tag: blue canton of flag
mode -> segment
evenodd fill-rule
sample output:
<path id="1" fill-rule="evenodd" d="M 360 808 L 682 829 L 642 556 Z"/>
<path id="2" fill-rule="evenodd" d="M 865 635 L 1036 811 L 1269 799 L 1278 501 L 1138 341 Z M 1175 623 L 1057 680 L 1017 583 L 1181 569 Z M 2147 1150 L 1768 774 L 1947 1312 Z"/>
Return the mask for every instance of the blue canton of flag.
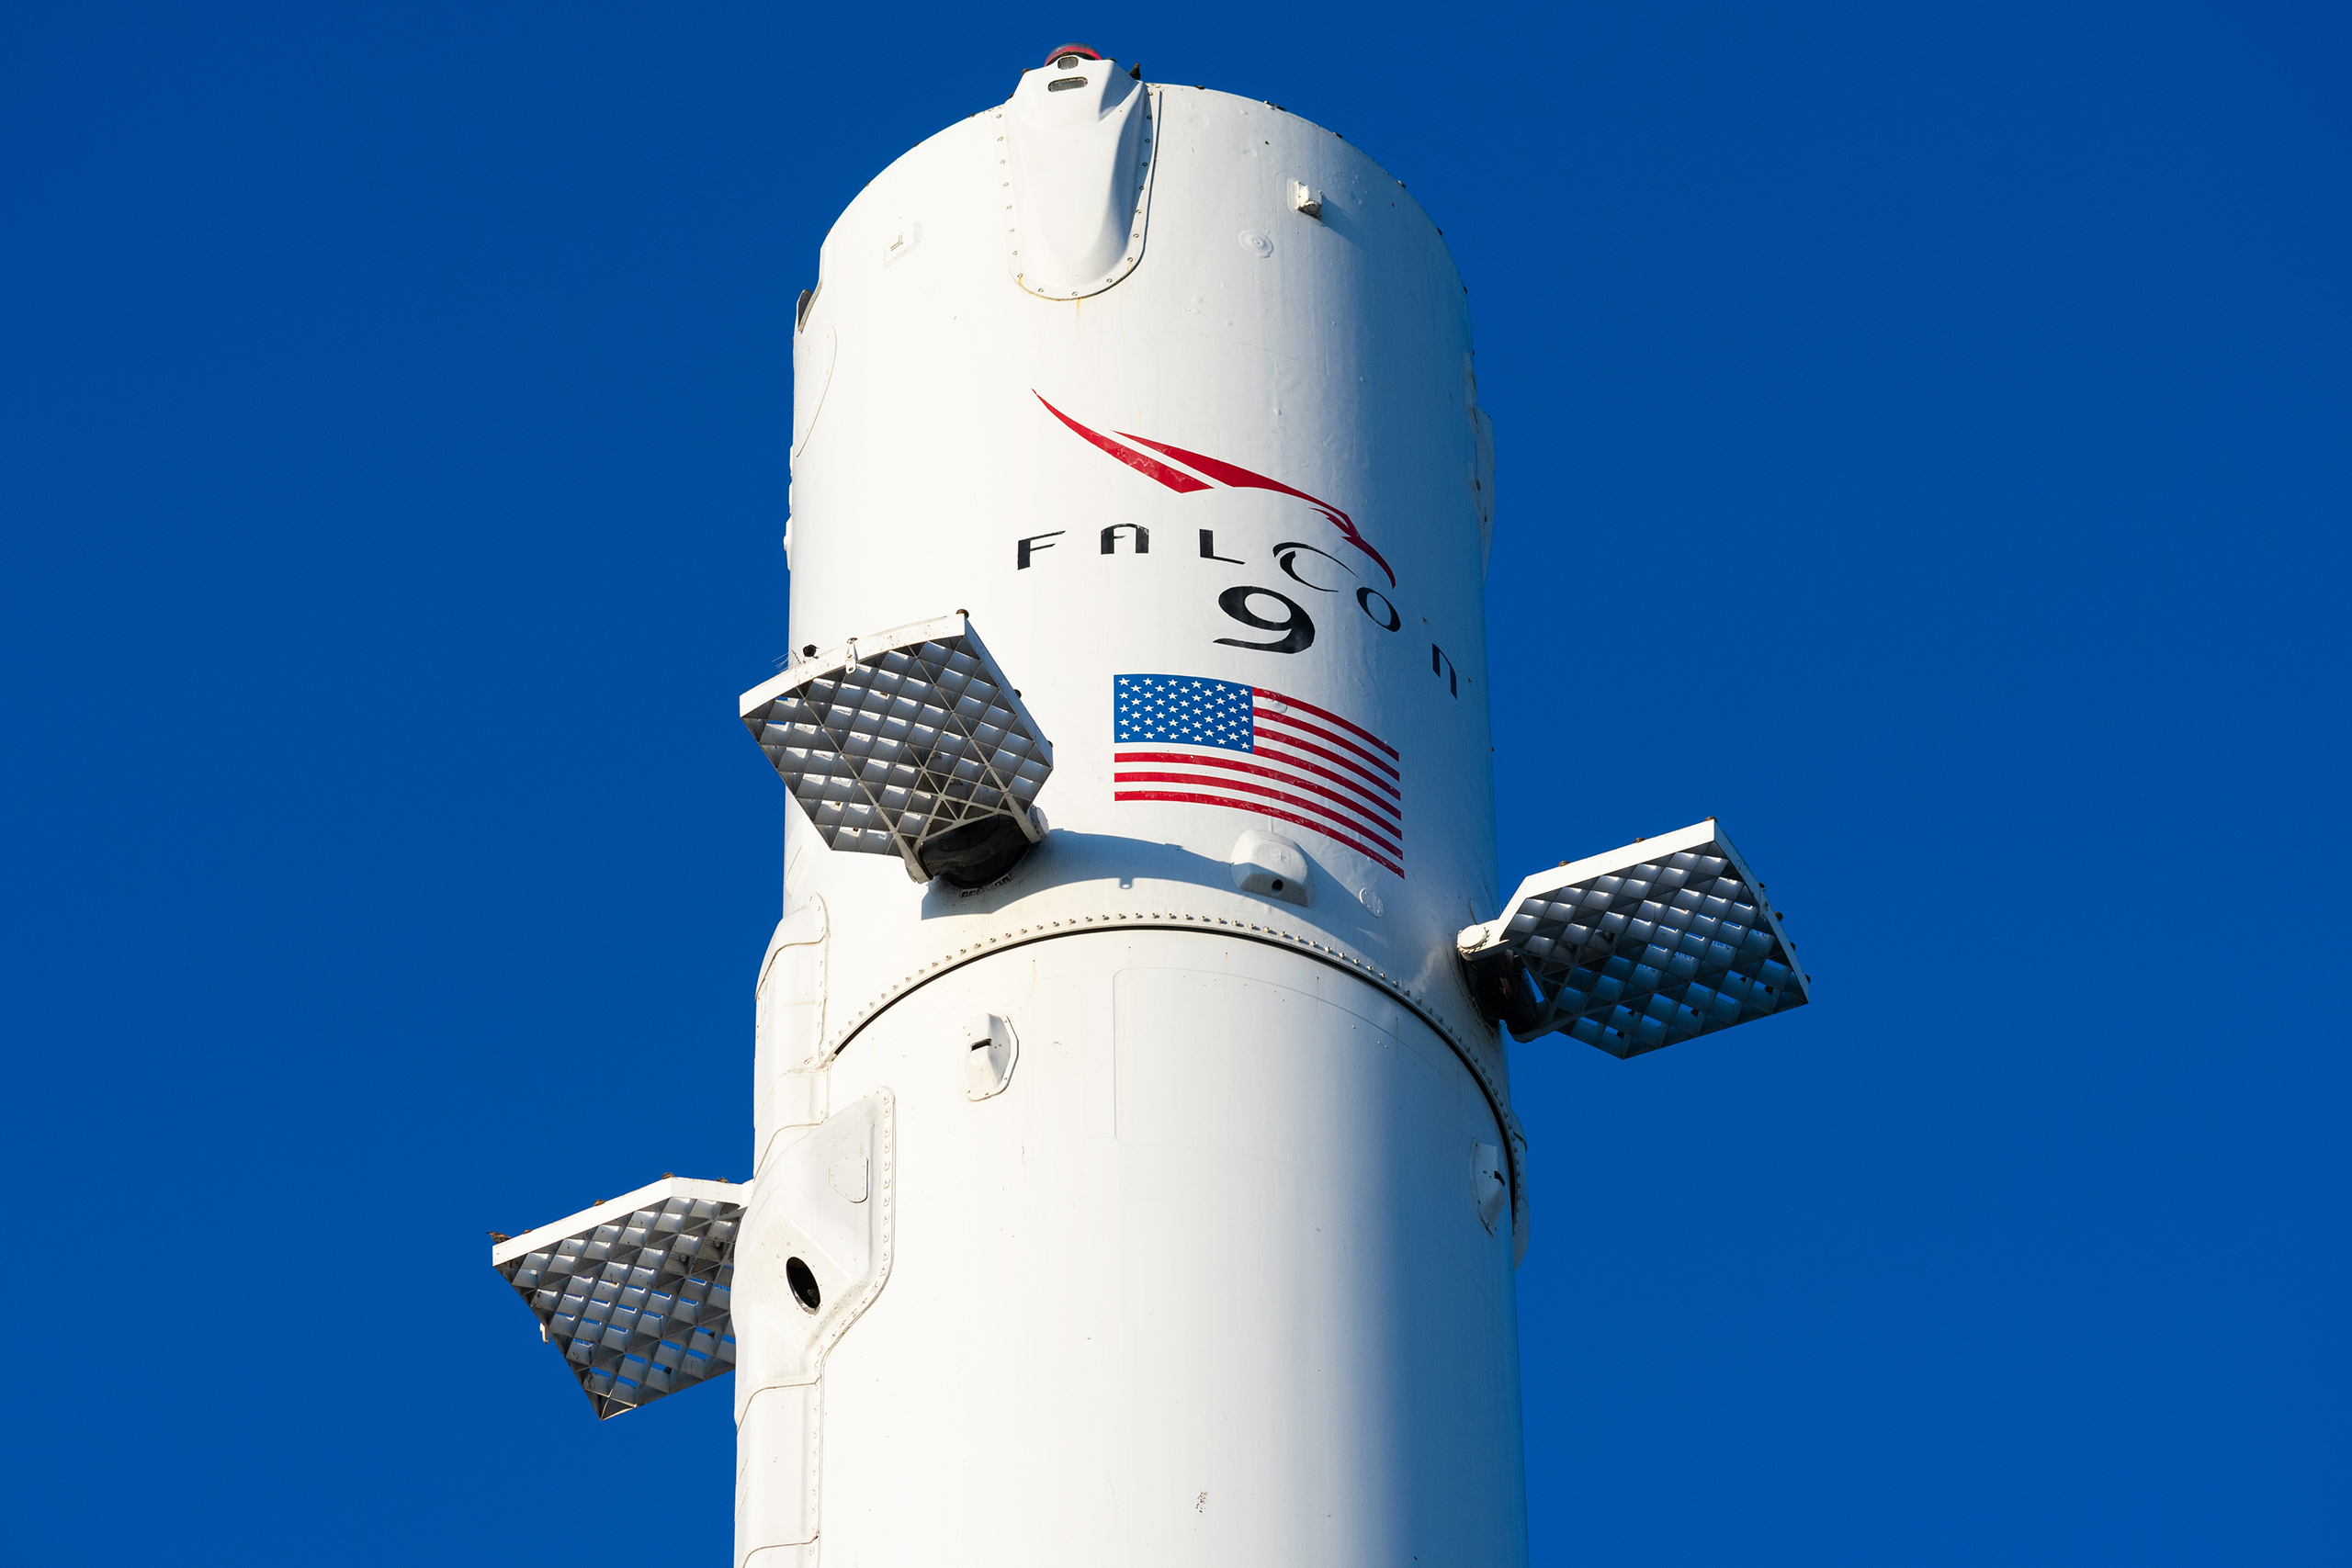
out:
<path id="1" fill-rule="evenodd" d="M 1216 747 L 1247 752 L 1252 750 L 1254 687 L 1224 682 L 1162 675 L 1140 674 L 1117 676 L 1114 685 L 1114 744 L 1165 742 Z"/>

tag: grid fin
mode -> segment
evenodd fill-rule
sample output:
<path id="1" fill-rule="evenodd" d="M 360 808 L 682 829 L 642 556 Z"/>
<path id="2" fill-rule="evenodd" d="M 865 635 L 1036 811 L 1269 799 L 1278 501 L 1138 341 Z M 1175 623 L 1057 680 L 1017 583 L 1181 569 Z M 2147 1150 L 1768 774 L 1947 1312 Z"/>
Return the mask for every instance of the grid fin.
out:
<path id="1" fill-rule="evenodd" d="M 650 1201 L 627 1216 L 583 1223 L 574 1234 L 556 1238 L 534 1232 L 537 1246 L 526 1254 L 493 1265 L 530 1308 L 601 1418 L 608 1418 L 734 1369 L 734 1341 L 729 1312 L 736 1228 L 752 1190 L 741 1188 L 742 1202 L 675 1193 Z"/>
<path id="2" fill-rule="evenodd" d="M 1624 1058 L 1800 1007 L 1809 1001 L 1809 984 L 1759 884 L 1712 820 L 1526 879 L 1502 919 L 1464 931 L 1461 950 L 1467 960 L 1503 951 L 1515 959 L 1536 997 L 1532 1028 L 1512 1030 L 1523 1038 L 1560 1032 Z"/>
<path id="3" fill-rule="evenodd" d="M 836 654 L 820 656 L 745 695 L 742 719 L 831 849 L 897 856 L 916 869 L 923 844 L 945 831 L 994 816 L 1012 818 L 1033 838 L 1031 809 L 1052 770 L 1051 749 L 967 620 L 958 615 L 852 642 Z"/>

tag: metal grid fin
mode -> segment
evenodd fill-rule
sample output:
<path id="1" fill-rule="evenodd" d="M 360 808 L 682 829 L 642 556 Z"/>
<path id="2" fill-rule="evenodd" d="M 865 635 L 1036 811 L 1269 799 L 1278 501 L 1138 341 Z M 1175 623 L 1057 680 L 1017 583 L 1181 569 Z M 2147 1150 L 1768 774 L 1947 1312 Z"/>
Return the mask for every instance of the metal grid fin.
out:
<path id="1" fill-rule="evenodd" d="M 958 628 L 946 636 L 870 638 L 879 649 L 869 655 L 853 642 L 839 666 L 830 666 L 783 690 L 744 716 L 770 761 L 832 850 L 899 856 L 915 865 L 922 843 L 956 827 L 997 815 L 1024 821 L 1051 770 L 1051 747 L 1032 730 L 977 636 L 960 616 L 944 624 Z"/>
<path id="2" fill-rule="evenodd" d="M 1761 893 L 1733 850 L 1717 836 L 1640 860 L 1639 846 L 1628 846 L 1626 862 L 1565 884 L 1531 892 L 1523 886 L 1516 906 L 1483 942 L 1480 950 L 1507 949 L 1518 956 L 1541 999 L 1531 1035 L 1559 1032 L 1624 1058 L 1806 1004 L 1807 986 Z"/>
<path id="3" fill-rule="evenodd" d="M 742 1205 L 678 1195 L 495 1267 L 535 1314 L 603 1419 L 732 1371 L 737 1358 L 730 1315 L 734 1247 Z"/>

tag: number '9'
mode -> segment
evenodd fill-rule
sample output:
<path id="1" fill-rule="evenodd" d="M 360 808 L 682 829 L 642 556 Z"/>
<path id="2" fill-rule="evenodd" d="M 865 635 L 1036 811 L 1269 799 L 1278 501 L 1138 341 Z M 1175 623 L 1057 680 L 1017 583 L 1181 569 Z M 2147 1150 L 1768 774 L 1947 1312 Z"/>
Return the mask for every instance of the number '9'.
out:
<path id="1" fill-rule="evenodd" d="M 1261 642 L 1226 637 L 1215 639 L 1218 644 L 1270 652 L 1295 654 L 1312 646 L 1316 627 L 1305 607 L 1280 592 L 1264 587 L 1240 586 L 1225 590 L 1218 597 L 1219 607 L 1229 616 L 1246 626 L 1264 631 L 1282 633 L 1278 641 Z M 1287 619 L 1265 619 L 1250 607 L 1252 598 L 1270 600 L 1286 609 Z"/>

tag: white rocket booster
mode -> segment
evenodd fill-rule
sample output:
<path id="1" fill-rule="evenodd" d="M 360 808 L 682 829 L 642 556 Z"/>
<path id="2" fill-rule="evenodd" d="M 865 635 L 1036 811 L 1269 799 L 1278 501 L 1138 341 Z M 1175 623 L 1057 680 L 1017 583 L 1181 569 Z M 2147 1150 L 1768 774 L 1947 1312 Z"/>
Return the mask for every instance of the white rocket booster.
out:
<path id="1" fill-rule="evenodd" d="M 1401 184 L 1338 137 L 1270 104 L 1173 85 L 1069 45 L 1022 77 L 1012 99 L 933 136 L 870 183 L 831 230 L 795 332 L 790 664 L 742 699 L 742 717 L 788 784 L 784 908 L 758 979 L 752 1187 L 670 1179 L 499 1246 L 493 1254 L 605 1415 L 736 1368 L 738 1568 L 1004 1562 L 1515 1563 L 1526 1556 L 1513 1268 L 1528 1238 L 1522 1151 L 1497 1020 L 1631 1054 L 1803 1002 L 1786 938 L 1713 822 L 1531 878 L 1506 899 L 1496 869 L 1482 586 L 1494 509 L 1493 444 L 1476 393 L 1465 291 L 1436 228 Z"/>

